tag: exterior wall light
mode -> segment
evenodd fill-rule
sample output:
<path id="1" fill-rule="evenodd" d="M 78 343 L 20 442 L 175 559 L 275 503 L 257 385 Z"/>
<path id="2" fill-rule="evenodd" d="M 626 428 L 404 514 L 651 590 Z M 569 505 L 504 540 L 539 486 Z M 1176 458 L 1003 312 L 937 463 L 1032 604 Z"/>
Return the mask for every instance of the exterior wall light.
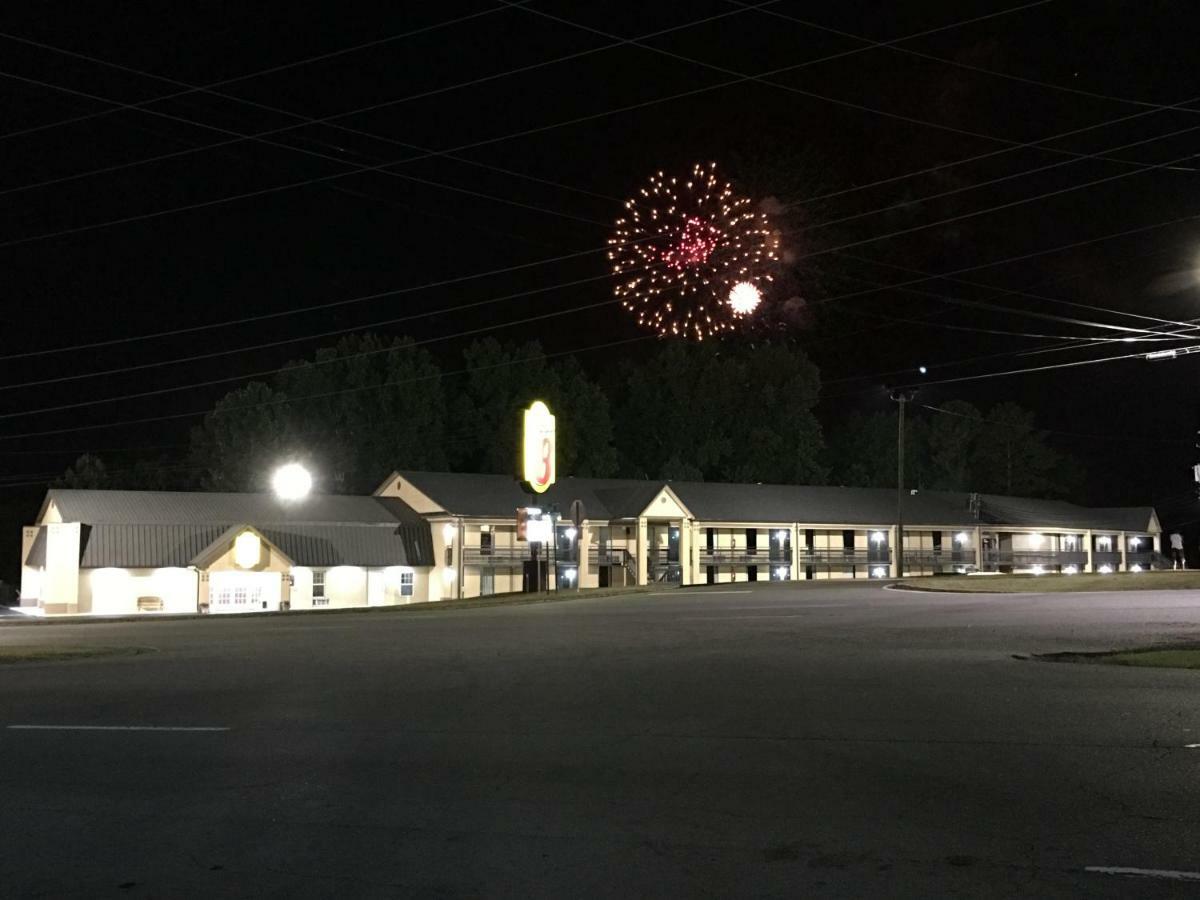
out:
<path id="1" fill-rule="evenodd" d="M 577 527 L 571 526 L 564 530 L 564 533 L 567 539 L 573 541 L 578 536 L 578 532 Z"/>
<path id="2" fill-rule="evenodd" d="M 1038 576 L 1045 574 L 1044 566 L 1039 565 L 1034 565 L 1031 570 L 1033 575 Z"/>
<path id="3" fill-rule="evenodd" d="M 876 531 L 871 534 L 871 541 L 877 545 L 881 544 L 885 541 L 886 537 L 885 533 L 881 531 Z"/>
<path id="4" fill-rule="evenodd" d="M 1069 565 L 1063 568 L 1063 573 L 1067 575 L 1074 575 L 1078 573 L 1078 567 L 1074 565 Z"/>
<path id="5" fill-rule="evenodd" d="M 1141 541 L 1141 537 L 1132 537 L 1129 542 L 1130 548 L 1136 551 L 1140 547 Z"/>
<path id="6" fill-rule="evenodd" d="M 1101 574 L 1111 574 L 1113 571 L 1113 567 L 1108 564 L 1102 564 L 1097 571 Z"/>
<path id="7" fill-rule="evenodd" d="M 1130 572 L 1139 573 L 1143 571 L 1143 567 L 1139 564 L 1134 563 L 1130 568 Z"/>
<path id="8" fill-rule="evenodd" d="M 456 532 L 456 528 L 453 524 L 448 522 L 443 525 L 443 530 L 442 530 L 444 542 L 448 545 L 452 544 L 454 540 Z"/>
<path id="9" fill-rule="evenodd" d="M 1033 547 L 1041 547 L 1043 542 L 1043 535 L 1039 533 L 1031 533 L 1029 537 L 1030 542 Z"/>
<path id="10" fill-rule="evenodd" d="M 887 576 L 888 572 L 887 568 L 882 566 L 877 566 L 872 569 L 871 572 L 872 577 L 877 578 L 883 578 Z"/>
<path id="11" fill-rule="evenodd" d="M 248 530 L 239 534 L 234 541 L 234 562 L 239 568 L 248 569 L 258 566 L 261 559 L 261 542 L 257 534 Z"/>
<path id="12" fill-rule="evenodd" d="M 959 532 L 955 537 L 955 542 L 960 545 L 964 545 L 968 542 L 969 538 L 967 532 Z"/>

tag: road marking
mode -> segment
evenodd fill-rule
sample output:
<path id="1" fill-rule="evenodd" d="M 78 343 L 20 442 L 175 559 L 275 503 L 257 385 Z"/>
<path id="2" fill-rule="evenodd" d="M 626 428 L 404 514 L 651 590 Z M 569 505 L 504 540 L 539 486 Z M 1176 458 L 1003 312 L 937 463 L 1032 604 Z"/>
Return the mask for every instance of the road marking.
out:
<path id="1" fill-rule="evenodd" d="M 742 620 L 747 619 L 760 620 L 780 618 L 796 618 L 805 617 L 800 614 L 782 614 L 774 615 L 768 614 L 766 615 L 738 616 L 696 616 L 680 617 L 684 620 L 719 620 L 723 621 L 734 620 Z"/>
<path id="2" fill-rule="evenodd" d="M 6 725 L 7 730 L 77 731 L 116 731 L 120 732 L 139 731 L 195 732 L 223 732 L 230 731 L 230 727 L 212 726 L 109 726 L 87 725 Z"/>
<path id="3" fill-rule="evenodd" d="M 1085 871 L 1095 873 L 1130 877 L 1153 878 L 1167 880 L 1193 882 L 1200 882 L 1200 872 L 1169 870 L 1147 869 L 1131 867 L 1114 867 L 1090 866 L 1085 867 Z"/>

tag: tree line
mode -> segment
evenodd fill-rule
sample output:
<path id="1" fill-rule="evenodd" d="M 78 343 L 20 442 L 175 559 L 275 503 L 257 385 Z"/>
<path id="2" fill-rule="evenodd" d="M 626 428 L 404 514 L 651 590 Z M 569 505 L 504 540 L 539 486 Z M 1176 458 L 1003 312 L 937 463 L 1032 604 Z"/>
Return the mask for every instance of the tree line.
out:
<path id="1" fill-rule="evenodd" d="M 513 473 L 516 463 L 520 411 L 536 398 L 546 401 L 557 417 L 559 472 L 581 476 L 893 487 L 896 480 L 897 412 L 847 413 L 830 406 L 819 421 L 820 374 L 802 350 L 787 342 L 663 344 L 644 361 L 618 363 L 593 378 L 573 356 L 548 355 L 537 342 L 507 343 L 489 337 L 468 346 L 457 369 L 443 369 L 430 353 L 410 340 L 361 333 L 285 366 L 267 381 L 252 381 L 224 395 L 191 433 L 186 452 L 116 469 L 94 454 L 80 457 L 56 482 L 65 487 L 237 491 L 265 491 L 275 465 L 292 458 L 309 466 L 326 492 L 369 493 L 394 469 Z M 1067 495 L 1082 482 L 1077 464 L 1050 447 L 1029 411 L 1007 402 L 985 411 L 956 400 L 932 410 L 919 408 L 906 421 L 906 473 L 910 487 L 1051 496 Z"/>

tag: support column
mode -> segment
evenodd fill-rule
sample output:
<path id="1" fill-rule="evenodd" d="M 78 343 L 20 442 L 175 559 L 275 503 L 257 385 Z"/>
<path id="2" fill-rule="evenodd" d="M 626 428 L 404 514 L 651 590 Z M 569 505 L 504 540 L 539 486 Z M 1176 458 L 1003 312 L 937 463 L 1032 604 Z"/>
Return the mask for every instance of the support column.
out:
<path id="1" fill-rule="evenodd" d="M 892 578 L 898 577 L 900 553 L 902 553 L 902 542 L 897 540 L 898 534 L 898 527 L 894 525 L 888 529 L 888 545 L 890 552 L 889 573 Z M 868 545 L 870 547 L 870 535 L 873 529 L 868 529 L 867 533 Z M 870 567 L 868 565 L 868 576 Z"/>
<path id="2" fill-rule="evenodd" d="M 1128 572 L 1127 559 L 1127 534 L 1123 531 L 1118 534 L 1119 548 L 1119 570 L 1123 572 Z"/>
<path id="3" fill-rule="evenodd" d="M 687 519 L 682 519 L 680 525 L 679 553 L 681 576 L 681 585 L 688 585 L 692 583 L 693 564 L 692 543 L 692 522 Z"/>
<path id="4" fill-rule="evenodd" d="M 1085 530 L 1083 539 L 1085 544 L 1085 551 L 1086 555 L 1084 571 L 1090 573 L 1094 573 L 1095 571 L 1093 552 L 1094 539 L 1092 529 Z"/>
<path id="5" fill-rule="evenodd" d="M 575 544 L 577 560 L 576 569 L 576 579 L 575 583 L 577 588 L 582 588 L 589 574 L 590 527 L 586 521 L 579 526 Z"/>
<path id="6" fill-rule="evenodd" d="M 636 556 L 636 579 L 638 585 L 646 585 L 648 581 L 648 567 L 647 563 L 648 545 L 647 520 L 643 517 L 639 517 L 637 521 L 635 550 Z"/>
<path id="7" fill-rule="evenodd" d="M 798 523 L 793 523 L 790 528 L 791 532 L 790 576 L 790 580 L 802 580 L 799 571 L 799 543 L 801 536 L 801 532 Z"/>
<path id="8" fill-rule="evenodd" d="M 974 542 L 975 568 L 977 572 L 983 571 L 984 560 L 983 553 L 982 528 L 979 526 L 975 526 L 973 538 Z"/>

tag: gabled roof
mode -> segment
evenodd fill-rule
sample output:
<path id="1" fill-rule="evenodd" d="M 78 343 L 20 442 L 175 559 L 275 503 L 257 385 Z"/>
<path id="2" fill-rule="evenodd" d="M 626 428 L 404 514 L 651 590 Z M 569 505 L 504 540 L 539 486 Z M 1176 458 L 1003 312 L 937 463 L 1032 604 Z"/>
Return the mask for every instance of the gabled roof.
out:
<path id="1" fill-rule="evenodd" d="M 379 567 L 395 565 L 430 566 L 435 563 L 429 523 L 398 499 L 317 494 L 298 502 L 283 502 L 268 494 L 58 490 L 49 491 L 41 515 L 53 500 L 64 520 L 83 522 L 80 566 L 86 568 L 108 567 L 147 568 L 187 566 L 230 529 L 252 527 L 297 565 L 324 567 L 342 565 Z M 46 538 L 44 525 L 31 546 L 27 565 L 44 565 Z"/>
<path id="2" fill-rule="evenodd" d="M 534 498 L 522 490 L 518 481 L 510 476 L 492 474 L 403 471 L 396 476 L 408 481 L 447 512 L 455 516 L 496 518 L 513 516 L 518 507 L 554 504 L 566 515 L 573 500 L 582 500 L 588 519 L 605 520 L 638 517 L 664 486 L 664 482 L 627 479 L 564 478 L 558 481 L 546 492 Z"/>
<path id="3" fill-rule="evenodd" d="M 251 522 L 304 523 L 386 523 L 423 521 L 408 506 L 393 498 L 319 494 L 313 494 L 300 501 L 283 501 L 269 493 L 227 493 L 50 489 L 38 518 L 41 522 L 51 500 L 56 505 L 63 520 L 99 524 L 169 524 L 174 525 Z"/>

